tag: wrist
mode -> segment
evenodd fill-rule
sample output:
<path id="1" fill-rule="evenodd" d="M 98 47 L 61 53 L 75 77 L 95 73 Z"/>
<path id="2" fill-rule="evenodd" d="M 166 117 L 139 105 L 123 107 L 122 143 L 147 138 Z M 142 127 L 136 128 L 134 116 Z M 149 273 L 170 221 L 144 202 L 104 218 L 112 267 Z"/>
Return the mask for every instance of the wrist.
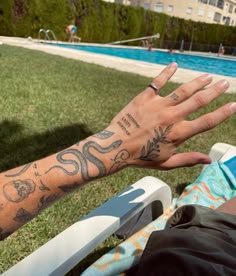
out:
<path id="1" fill-rule="evenodd" d="M 142 139 L 140 139 L 140 136 L 138 132 L 134 130 L 129 130 L 129 133 L 122 129 L 120 125 L 119 126 L 117 122 L 112 124 L 106 129 L 114 133 L 114 139 L 117 139 L 123 142 L 119 148 L 119 152 L 117 152 L 115 160 L 116 161 L 120 160 L 120 162 L 126 166 L 134 166 L 138 165 L 137 162 L 137 157 L 138 157 L 140 153 L 140 149 L 142 148 Z"/>
<path id="2" fill-rule="evenodd" d="M 87 160 L 89 165 L 91 174 L 96 178 L 106 176 L 116 172 L 127 166 L 128 166 L 128 159 L 130 156 L 129 152 L 125 148 L 125 142 L 123 138 L 118 134 L 110 128 L 108 128 L 91 136 L 85 140 L 81 143 L 79 145 L 83 154 Z"/>

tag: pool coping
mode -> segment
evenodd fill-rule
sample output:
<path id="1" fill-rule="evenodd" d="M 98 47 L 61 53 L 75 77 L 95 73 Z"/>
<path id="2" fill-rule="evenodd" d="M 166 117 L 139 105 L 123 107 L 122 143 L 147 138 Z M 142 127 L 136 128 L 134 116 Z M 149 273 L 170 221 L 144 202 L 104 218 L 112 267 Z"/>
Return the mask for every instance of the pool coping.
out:
<path id="1" fill-rule="evenodd" d="M 146 48 L 139 46 L 128 46 L 117 44 L 108 44 L 88 43 L 84 42 L 78 43 L 71 43 L 64 41 L 53 41 L 37 40 L 33 40 L 36 42 L 40 43 L 44 43 L 53 45 L 55 44 L 56 46 L 62 44 L 62 45 L 89 46 L 101 47 L 118 48 L 123 48 L 136 49 L 143 50 Z M 210 52 L 211 53 L 202 52 L 188 51 L 184 51 L 182 52 L 178 50 L 173 51 L 175 54 L 193 56 L 203 57 L 207 58 L 218 59 L 222 60 L 235 61 L 236 63 L 236 56 L 224 55 L 218 55 L 214 53 Z M 154 48 L 152 50 L 153 52 L 157 51 L 166 53 L 167 51 L 166 49 Z"/>
<path id="2" fill-rule="evenodd" d="M 94 53 L 71 49 L 50 45 L 43 43 L 39 43 L 35 40 L 23 38 L 13 37 L 8 37 L 0 36 L 0 41 L 4 44 L 21 47 L 33 50 L 41 51 L 47 53 L 64 57 L 82 61 L 85 62 L 100 65 L 109 68 L 115 69 L 120 71 L 132 73 L 152 78 L 156 76 L 166 66 L 157 64 L 141 61 L 134 60 Z M 180 68 L 179 67 L 175 74 L 170 80 L 177 83 L 182 83 L 187 82 L 197 77 L 203 73 L 203 72 Z M 236 93 L 236 78 L 220 75 L 212 74 L 214 82 L 224 79 L 230 82 L 230 86 L 226 93 Z M 95 44 L 79 43 L 82 45 L 99 45 Z"/>

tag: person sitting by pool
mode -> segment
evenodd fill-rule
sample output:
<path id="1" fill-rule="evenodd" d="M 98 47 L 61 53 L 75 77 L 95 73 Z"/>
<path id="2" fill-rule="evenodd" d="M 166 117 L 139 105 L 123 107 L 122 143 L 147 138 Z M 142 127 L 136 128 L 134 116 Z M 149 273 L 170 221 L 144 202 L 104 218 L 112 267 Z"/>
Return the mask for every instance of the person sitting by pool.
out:
<path id="1" fill-rule="evenodd" d="M 174 51 L 171 47 L 168 51 L 169 54 L 173 54 L 174 52 Z"/>
<path id="2" fill-rule="evenodd" d="M 72 42 L 70 43 L 74 42 L 74 39 L 77 39 L 79 43 L 81 40 L 81 38 L 75 35 L 76 31 L 77 31 L 77 27 L 74 25 L 68 25 L 65 30 L 65 32 L 69 34 L 70 35 L 69 38 L 69 42 Z"/>
<path id="3" fill-rule="evenodd" d="M 225 51 L 224 47 L 222 46 L 221 45 L 218 52 L 218 56 L 220 56 L 224 55 Z"/>

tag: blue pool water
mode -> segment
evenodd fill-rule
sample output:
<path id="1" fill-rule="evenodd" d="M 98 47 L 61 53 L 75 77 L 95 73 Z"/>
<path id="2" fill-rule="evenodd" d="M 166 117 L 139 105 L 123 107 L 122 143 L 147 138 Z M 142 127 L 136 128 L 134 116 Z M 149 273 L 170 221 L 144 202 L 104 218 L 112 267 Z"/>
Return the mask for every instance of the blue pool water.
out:
<path id="1" fill-rule="evenodd" d="M 57 43 L 57 46 L 69 48 L 101 54 L 110 55 L 125 58 L 137 60 L 165 65 L 166 65 L 172 62 L 177 62 L 179 67 L 182 68 L 223 75 L 232 77 L 236 77 L 236 59 L 234 60 L 220 58 L 212 55 L 208 57 L 177 53 L 171 54 L 167 52 L 159 51 L 148 51 L 145 49 L 137 49 L 121 47 L 90 46 L 84 45 L 62 44 Z"/>

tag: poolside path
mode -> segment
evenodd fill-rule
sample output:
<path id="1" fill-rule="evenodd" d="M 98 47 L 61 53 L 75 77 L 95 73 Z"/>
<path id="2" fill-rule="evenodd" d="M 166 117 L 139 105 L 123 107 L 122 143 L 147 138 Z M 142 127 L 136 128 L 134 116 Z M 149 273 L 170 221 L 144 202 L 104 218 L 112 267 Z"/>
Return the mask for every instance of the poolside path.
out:
<path id="1" fill-rule="evenodd" d="M 166 66 L 139 61 L 126 59 L 122 58 L 99 54 L 95 54 L 88 52 L 77 50 L 70 49 L 38 43 L 35 42 L 35 41 L 23 38 L 10 37 L 6 37 L 0 36 L 0 42 L 10 45 L 15 46 L 23 47 L 29 49 L 40 51 L 68 58 L 79 60 L 86 62 L 100 65 L 106 67 L 126 72 L 129 72 L 149 77 L 154 77 Z M 200 75 L 202 72 L 190 70 L 179 68 L 175 75 L 171 79 L 171 81 L 179 83 L 187 82 Z M 236 93 L 236 78 L 212 74 L 214 81 L 217 81 L 221 79 L 225 79 L 229 81 L 230 87 L 227 91 L 227 93 Z"/>

